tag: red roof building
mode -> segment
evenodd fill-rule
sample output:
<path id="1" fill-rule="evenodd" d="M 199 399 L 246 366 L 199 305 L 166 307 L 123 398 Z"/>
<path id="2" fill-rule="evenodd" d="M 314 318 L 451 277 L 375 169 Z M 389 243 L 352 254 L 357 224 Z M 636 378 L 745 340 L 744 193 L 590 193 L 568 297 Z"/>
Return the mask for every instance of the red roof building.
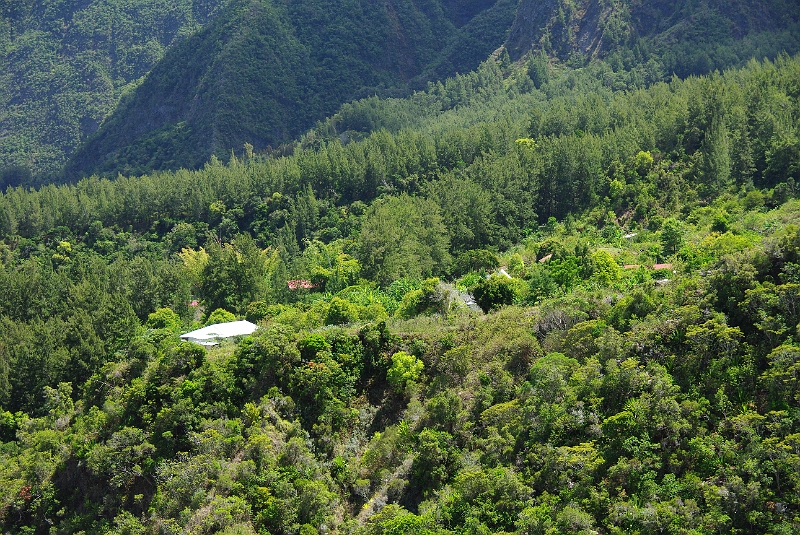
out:
<path id="1" fill-rule="evenodd" d="M 288 280 L 287 283 L 289 290 L 308 289 L 312 289 L 317 287 L 313 283 L 307 280 Z"/>

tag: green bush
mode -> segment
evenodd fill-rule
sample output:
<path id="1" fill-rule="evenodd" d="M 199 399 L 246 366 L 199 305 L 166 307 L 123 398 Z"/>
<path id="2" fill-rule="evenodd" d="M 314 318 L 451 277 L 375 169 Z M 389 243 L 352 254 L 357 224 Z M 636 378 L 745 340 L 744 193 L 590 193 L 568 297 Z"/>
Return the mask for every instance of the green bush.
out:
<path id="1" fill-rule="evenodd" d="M 512 280 L 507 278 L 498 276 L 487 279 L 477 284 L 472 292 L 476 302 L 485 313 L 505 305 L 509 305 L 513 303 L 515 297 L 514 284 Z"/>
<path id="2" fill-rule="evenodd" d="M 424 314 L 441 313 L 445 312 L 443 308 L 443 297 L 439 291 L 439 278 L 430 278 L 424 280 L 421 284 L 419 289 L 415 289 L 408 292 L 404 295 L 395 313 L 396 316 L 402 318 L 411 318 L 418 315 Z"/>
<path id="3" fill-rule="evenodd" d="M 166 329 L 175 332 L 180 331 L 182 323 L 180 316 L 169 308 L 161 308 L 148 315 L 146 326 L 153 329 Z"/>
<path id="4" fill-rule="evenodd" d="M 392 357 L 392 364 L 387 373 L 387 379 L 389 383 L 395 390 L 399 392 L 403 391 L 408 383 L 417 381 L 424 368 L 424 363 L 417 358 L 403 351 L 395 353 Z"/>
<path id="5" fill-rule="evenodd" d="M 221 323 L 225 323 L 229 322 L 236 321 L 236 316 L 232 313 L 223 309 L 219 308 L 216 309 L 209 315 L 205 324 L 206 326 Z"/>
<path id="6" fill-rule="evenodd" d="M 475 249 L 463 253 L 458 256 L 453 265 L 452 274 L 455 277 L 460 277 L 471 272 L 484 273 L 495 269 L 499 267 L 499 261 L 496 255 L 490 251 L 483 249 Z"/>
<path id="7" fill-rule="evenodd" d="M 342 325 L 352 323 L 358 321 L 358 311 L 355 305 L 354 305 L 348 301 L 338 297 L 334 297 L 330 302 L 327 313 L 324 320 L 325 325 Z"/>

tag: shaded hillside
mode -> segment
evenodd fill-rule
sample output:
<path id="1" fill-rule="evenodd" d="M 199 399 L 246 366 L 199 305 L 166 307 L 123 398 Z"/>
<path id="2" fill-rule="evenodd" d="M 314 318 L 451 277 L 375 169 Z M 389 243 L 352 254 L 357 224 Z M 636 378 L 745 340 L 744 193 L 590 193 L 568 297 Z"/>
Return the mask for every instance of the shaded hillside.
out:
<path id="1" fill-rule="evenodd" d="M 505 42 L 512 61 L 532 51 L 543 51 L 554 61 L 582 67 L 590 59 L 603 58 L 615 73 L 606 80 L 613 84 L 621 71 L 633 71 L 637 88 L 667 79 L 674 74 L 683 77 L 744 64 L 747 60 L 800 51 L 800 8 L 793 2 L 694 2 L 577 0 L 573 2 L 549 0 L 438 0 L 392 1 L 184 0 L 164 6 L 151 0 L 134 0 L 123 5 L 117 0 L 92 0 L 75 7 L 64 0 L 49 2 L 0 0 L 0 186 L 78 179 L 89 174 L 139 174 L 159 169 L 199 168 L 214 154 L 227 161 L 232 151 L 243 155 L 247 143 L 257 152 L 292 141 L 347 102 L 372 95 L 401 96 L 457 73 L 469 72 Z"/>
<path id="2" fill-rule="evenodd" d="M 247 142 L 258 151 L 291 140 L 349 100 L 375 94 L 401 94 L 428 79 L 473 69 L 502 43 L 516 7 L 513 2 L 474 1 L 461 4 L 454 2 L 338 2 L 248 0 L 235 3 L 212 24 L 170 52 L 129 99 L 124 100 L 94 138 L 81 148 L 66 168 L 65 177 L 76 178 L 86 174 L 135 174 L 155 169 L 197 168 L 214 153 L 227 158 L 232 149 L 240 153 Z"/>
<path id="3" fill-rule="evenodd" d="M 742 1 L 724 2 L 720 1 L 684 2 L 626 0 L 611 2 L 600 0 L 580 0 L 573 2 L 553 0 L 522 0 L 506 44 L 512 59 L 518 59 L 531 50 L 543 50 L 564 60 L 576 57 L 612 57 L 626 62 L 628 67 L 634 62 L 645 62 L 651 59 L 661 63 L 667 74 L 675 73 L 679 76 L 697 75 L 739 64 L 753 57 L 773 56 L 782 51 L 794 53 L 800 44 L 798 37 L 800 9 L 796 3 L 780 0 Z"/>
<path id="4" fill-rule="evenodd" d="M 24 183 L 56 173 L 76 146 L 97 129 L 100 123 L 114 107 L 120 95 L 134 86 L 163 56 L 169 46 L 196 31 L 210 20 L 228 0 L 179 0 L 166 3 L 154 0 L 95 0 L 80 2 L 61 0 L 0 0 L 0 187 Z"/>

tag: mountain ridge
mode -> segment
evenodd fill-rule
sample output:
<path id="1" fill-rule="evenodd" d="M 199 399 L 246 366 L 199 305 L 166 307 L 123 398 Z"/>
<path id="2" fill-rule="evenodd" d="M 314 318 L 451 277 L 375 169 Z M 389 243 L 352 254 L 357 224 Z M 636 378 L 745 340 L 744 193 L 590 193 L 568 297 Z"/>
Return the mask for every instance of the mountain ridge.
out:
<path id="1" fill-rule="evenodd" d="M 800 50 L 800 6 L 778 0 L 720 2 L 610 1 L 500 0 L 390 2 L 250 0 L 185 0 L 168 9 L 147 0 L 135 0 L 125 12 L 110 0 L 93 0 L 71 7 L 63 0 L 45 4 L 35 0 L 0 2 L 0 61 L 28 74 L 24 76 L 11 69 L 0 77 L 0 91 L 7 108 L 0 118 L 0 187 L 75 180 L 96 173 L 107 177 L 202 166 L 212 154 L 224 160 L 234 153 L 269 151 L 293 141 L 348 102 L 371 96 L 400 97 L 456 74 L 472 71 L 492 53 L 505 48 L 511 61 L 523 61 L 532 52 L 545 54 L 550 62 L 576 68 L 598 59 L 609 63 L 615 73 L 640 68 L 641 87 L 676 75 L 682 78 L 744 64 L 749 58 L 771 58 Z M 95 26 L 102 27 L 98 44 L 78 30 Z M 128 20 L 153 21 L 152 38 Z M 114 28 L 128 37 L 117 39 Z M 35 29 L 21 36 L 19 28 Z"/>
<path id="2" fill-rule="evenodd" d="M 96 129 L 112 110 L 121 96 L 134 88 L 171 46 L 194 33 L 215 17 L 228 0 L 179 0 L 166 4 L 153 0 L 94 0 L 77 3 L 65 0 L 1 0 L 0 5 L 0 143 L 0 186 L 40 182 L 55 175 L 76 146 Z"/>
<path id="3" fill-rule="evenodd" d="M 137 90 L 132 99 L 122 103 L 97 134 L 80 149 L 66 168 L 65 177 L 72 178 L 95 172 L 106 174 L 121 171 L 125 174 L 180 167 L 199 167 L 212 153 L 222 157 L 248 143 L 258 151 L 290 141 L 348 101 L 374 94 L 405 95 L 413 84 L 419 88 L 426 81 L 425 66 L 434 64 L 432 75 L 453 74 L 454 65 L 435 64 L 439 51 L 455 39 L 460 31 L 448 17 L 442 3 L 429 2 L 350 5 L 347 1 L 325 6 L 310 0 L 303 2 L 268 2 L 252 0 L 239 3 L 239 9 L 253 10 L 246 16 L 232 11 L 197 34 L 193 40 L 173 49 Z M 165 132 L 176 130 L 196 153 L 187 155 L 177 147 L 164 158 L 153 157 L 151 151 Z M 494 42 L 480 44 L 465 65 L 464 59 L 455 64 L 471 70 L 502 42 L 504 35 L 493 35 Z M 509 13 L 512 3 L 476 2 L 466 15 L 491 10 L 496 4 Z M 210 83 L 193 83 L 187 69 L 204 72 L 201 79 Z M 171 116 L 160 111 L 163 105 L 176 112 Z M 216 54 L 225 59 L 215 61 L 207 58 Z M 474 30 L 467 21 L 460 27 Z M 132 160 L 146 164 L 126 165 Z"/>

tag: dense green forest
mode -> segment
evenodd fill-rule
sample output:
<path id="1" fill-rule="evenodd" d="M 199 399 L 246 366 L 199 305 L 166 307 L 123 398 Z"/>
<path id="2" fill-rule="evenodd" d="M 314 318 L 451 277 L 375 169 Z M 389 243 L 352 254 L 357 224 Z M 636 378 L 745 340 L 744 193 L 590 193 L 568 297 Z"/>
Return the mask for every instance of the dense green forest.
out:
<path id="1" fill-rule="evenodd" d="M 183 0 L 166 5 L 152 0 L 89 0 L 77 3 L 64 0 L 0 0 L 0 188 L 77 180 L 95 173 L 108 177 L 202 167 L 213 154 L 222 159 L 250 144 L 256 153 L 288 154 L 295 139 L 348 101 L 371 96 L 402 96 L 458 73 L 470 72 L 504 44 L 511 61 L 519 61 L 534 49 L 577 69 L 603 58 L 616 74 L 637 70 L 638 76 L 623 83 L 615 75 L 616 89 L 645 88 L 653 83 L 742 66 L 752 57 L 773 59 L 782 52 L 793 54 L 800 50 L 800 7 L 790 0 L 765 0 L 760 2 L 703 0 L 698 2 L 566 0 L 417 0 L 410 2 L 287 0 Z"/>
<path id="2" fill-rule="evenodd" d="M 223 161 L 214 156 L 203 168 L 8 190 L 0 198 L 0 518 L 4 531 L 27 533 L 198 533 L 260 534 L 563 533 L 796 533 L 800 528 L 800 228 L 800 131 L 800 58 L 785 55 L 707 76 L 646 81 L 647 67 L 615 68 L 612 61 L 591 61 L 577 69 L 536 54 L 517 64 L 501 53 L 477 69 L 402 99 L 366 98 L 346 105 L 301 138 L 290 154 L 257 154 L 250 145 Z M 179 334 L 199 326 L 243 317 L 262 326 L 254 335 L 208 348 L 180 341 Z"/>
<path id="3" fill-rule="evenodd" d="M 417 76 L 415 84 L 472 70 L 503 42 L 514 15 L 515 4 L 509 0 L 391 2 L 232 0 L 184 0 L 177 2 L 98 0 L 83 2 L 28 0 L 2 0 L 0 10 L 0 185 L 36 185 L 97 172 L 136 174 L 156 169 L 197 168 L 213 153 L 224 154 L 248 141 L 258 150 L 288 142 L 347 101 L 371 94 L 401 94 Z"/>
<path id="4" fill-rule="evenodd" d="M 515 2 L 482 0 L 465 3 L 427 0 L 376 2 L 301 0 L 245 0 L 232 3 L 228 10 L 200 32 L 173 49 L 137 89 L 70 160 L 62 176 L 69 180 L 95 173 L 111 176 L 201 167 L 212 154 L 225 158 L 248 142 L 258 153 L 291 141 L 321 119 L 335 112 L 345 102 L 373 94 L 400 95 L 430 79 L 471 71 L 501 44 L 514 15 Z"/>
<path id="5" fill-rule="evenodd" d="M 745 63 L 750 57 L 763 58 L 800 50 L 800 8 L 791 3 L 770 1 L 755 12 L 747 2 L 702 3 L 646 2 L 526 2 L 500 1 L 391 3 L 384 5 L 344 2 L 265 2 L 261 0 L 241 3 L 241 9 L 221 18 L 165 58 L 130 99 L 122 103 L 97 134 L 78 150 L 66 167 L 61 178 L 74 179 L 94 173 L 109 176 L 139 174 L 158 169 L 200 168 L 212 153 L 224 159 L 247 143 L 257 152 L 274 150 L 298 135 L 350 99 L 371 95 L 396 96 L 459 72 L 470 72 L 505 41 L 511 60 L 518 60 L 534 48 L 578 68 L 595 58 L 606 58 L 615 72 L 638 67 L 644 74 L 632 87 L 643 87 L 676 74 L 682 78 Z"/>
<path id="6" fill-rule="evenodd" d="M 166 3 L 152 0 L 100 0 L 81 2 L 62 0 L 0 0 L 0 186 L 26 184 L 50 178 L 58 173 L 66 159 L 81 141 L 91 134 L 114 108 L 122 95 L 133 90 L 173 44 L 191 35 L 213 18 L 227 2 L 223 0 L 181 0 Z"/>

